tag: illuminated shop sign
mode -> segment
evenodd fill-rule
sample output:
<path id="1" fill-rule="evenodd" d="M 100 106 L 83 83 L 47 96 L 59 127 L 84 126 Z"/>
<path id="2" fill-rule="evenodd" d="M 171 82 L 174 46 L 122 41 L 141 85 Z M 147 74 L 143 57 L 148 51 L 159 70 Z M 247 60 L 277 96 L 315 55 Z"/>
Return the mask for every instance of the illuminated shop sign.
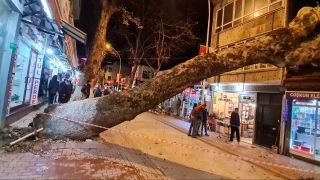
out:
<path id="1" fill-rule="evenodd" d="M 312 92 L 287 92 L 286 94 L 286 98 L 289 99 L 316 99 L 320 100 L 320 93 Z"/>

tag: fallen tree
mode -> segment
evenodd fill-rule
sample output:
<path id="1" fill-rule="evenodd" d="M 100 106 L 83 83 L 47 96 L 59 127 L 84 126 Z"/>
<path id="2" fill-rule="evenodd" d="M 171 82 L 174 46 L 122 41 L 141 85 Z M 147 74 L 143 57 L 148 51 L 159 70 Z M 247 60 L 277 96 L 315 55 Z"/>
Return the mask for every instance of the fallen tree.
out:
<path id="1" fill-rule="evenodd" d="M 281 67 L 295 66 L 305 64 L 320 64 L 320 34 L 311 35 L 320 20 L 320 7 L 315 8 L 304 8 L 300 10 L 296 18 L 290 23 L 288 27 L 277 31 L 271 34 L 236 47 L 232 47 L 221 51 L 217 51 L 203 56 L 198 56 L 167 71 L 164 75 L 156 77 L 150 81 L 146 82 L 135 88 L 115 94 L 112 94 L 105 97 L 72 102 L 67 104 L 55 106 L 51 106 L 45 111 L 48 113 L 77 121 L 89 123 L 106 127 L 112 127 L 126 121 L 131 120 L 140 113 L 144 112 L 171 97 L 179 93 L 188 87 L 206 78 L 214 76 L 246 66 L 259 63 L 269 63 Z M 52 138 L 59 138 L 82 139 L 96 135 L 104 130 L 102 129 L 74 123 L 43 114 L 38 114 L 34 120 L 35 129 L 44 128 L 43 135 Z"/>

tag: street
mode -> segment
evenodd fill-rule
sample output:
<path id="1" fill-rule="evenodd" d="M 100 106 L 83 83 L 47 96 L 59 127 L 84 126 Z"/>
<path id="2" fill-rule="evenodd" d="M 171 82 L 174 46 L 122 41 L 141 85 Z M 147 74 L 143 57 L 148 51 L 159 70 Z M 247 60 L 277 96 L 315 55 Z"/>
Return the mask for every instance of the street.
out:
<path id="1" fill-rule="evenodd" d="M 5 154 L 0 154 L 0 161 L 5 165 L 0 167 L 0 174 L 2 179 L 30 179 L 34 178 L 45 179 L 49 178 L 58 179 L 88 179 L 88 178 L 99 179 L 214 179 L 295 179 L 312 177 L 312 173 L 306 173 L 292 170 L 285 168 L 276 168 L 271 165 L 263 165 L 240 159 L 230 155 L 246 156 L 260 161 L 281 164 L 298 168 L 311 170 L 320 171 L 320 167 L 287 157 L 274 154 L 262 148 L 243 143 L 239 146 L 232 146 L 225 142 L 225 138 L 219 139 L 216 138 L 216 133 L 209 132 L 211 136 L 194 139 L 190 137 L 184 132 L 188 127 L 189 123 L 174 118 L 170 116 L 159 115 L 148 113 L 143 113 L 133 120 L 121 124 L 100 134 L 101 141 L 77 142 L 66 142 L 54 144 L 47 143 L 35 145 L 33 153 Z M 200 151 L 192 148 L 192 147 L 200 148 Z M 27 123 L 25 119 L 22 124 Z M 122 130 L 122 133 L 115 130 Z M 189 149 L 182 145 L 187 145 Z M 210 151 L 201 151 L 201 149 Z"/>

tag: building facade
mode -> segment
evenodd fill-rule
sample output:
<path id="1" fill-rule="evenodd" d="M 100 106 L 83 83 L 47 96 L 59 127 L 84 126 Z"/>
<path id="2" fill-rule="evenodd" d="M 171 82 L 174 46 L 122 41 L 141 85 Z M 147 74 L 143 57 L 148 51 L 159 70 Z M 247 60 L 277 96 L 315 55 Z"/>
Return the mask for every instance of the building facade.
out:
<path id="1" fill-rule="evenodd" d="M 291 102 L 297 102 L 299 98 L 296 99 L 284 94 L 297 93 L 302 90 L 307 91 L 311 89 L 319 90 L 319 77 L 314 73 L 319 70 L 316 66 L 310 76 L 309 67 L 303 67 L 290 69 L 278 68 L 269 64 L 256 64 L 248 66 L 207 79 L 213 92 L 212 106 L 213 110 L 221 120 L 227 121 L 235 107 L 239 107 L 239 112 L 242 124 L 240 130 L 242 136 L 245 141 L 270 148 L 274 147 L 278 147 L 280 152 L 285 154 L 292 153 L 312 159 L 317 159 L 319 152 L 320 142 L 317 144 L 319 138 L 315 132 L 320 123 L 316 116 L 317 108 L 317 102 L 312 101 L 308 106 L 312 109 L 302 108 L 304 103 L 295 105 Z M 213 14 L 211 42 L 209 52 L 237 46 L 247 42 L 264 36 L 273 31 L 286 27 L 291 20 L 295 17 L 299 9 L 305 6 L 316 6 L 313 1 L 308 0 L 299 2 L 287 0 L 211 0 L 214 7 Z M 306 142 L 301 135 L 300 141 L 297 131 L 302 132 L 302 127 L 296 124 L 303 124 L 302 120 L 294 125 L 292 125 L 294 113 L 300 108 L 303 111 L 312 111 L 315 117 L 309 122 L 310 128 L 314 127 L 309 134 L 312 138 L 306 143 L 305 148 L 302 142 Z M 307 83 L 306 78 L 313 79 L 317 84 L 311 83 Z M 307 75 L 303 70 L 309 71 L 309 76 Z M 301 82 L 305 85 L 301 88 Z M 305 150 L 310 154 L 306 155 Z"/>
<path id="2" fill-rule="evenodd" d="M 57 21 L 59 18 L 53 13 L 53 9 L 58 9 L 59 2 L 54 2 L 55 7 L 53 8 L 50 5 L 48 0 L 35 1 L 25 0 L 0 0 L 1 6 L 1 14 L 0 31 L 3 44 L 1 40 L 0 64 L 1 70 L 0 83 L 5 86 L 0 91 L 1 100 L 0 103 L 0 123 L 1 127 L 8 125 L 24 116 L 33 110 L 35 106 L 46 102 L 47 98 L 47 88 L 49 81 L 53 75 L 58 75 L 61 79 L 69 77 L 75 74 L 72 68 L 77 66 L 77 59 L 75 49 L 75 41 L 69 37 L 69 42 L 67 36 L 61 30 Z M 68 12 L 59 10 L 59 16 L 63 15 L 67 13 L 67 17 L 69 17 L 71 10 L 67 8 Z M 65 20 L 72 24 L 73 18 Z M 63 4 L 65 9 L 67 5 Z"/>

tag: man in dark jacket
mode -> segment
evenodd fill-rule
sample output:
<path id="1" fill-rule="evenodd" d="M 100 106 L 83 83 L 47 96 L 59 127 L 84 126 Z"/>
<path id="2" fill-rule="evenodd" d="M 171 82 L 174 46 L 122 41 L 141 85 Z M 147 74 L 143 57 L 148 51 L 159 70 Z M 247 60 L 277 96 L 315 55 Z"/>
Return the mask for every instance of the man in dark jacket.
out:
<path id="1" fill-rule="evenodd" d="M 67 80 L 67 84 L 66 82 L 67 88 L 66 99 L 66 103 L 67 102 L 70 100 L 73 89 L 73 85 L 70 80 Z"/>
<path id="2" fill-rule="evenodd" d="M 68 102 L 66 101 L 67 87 L 67 83 L 66 85 L 67 80 L 65 78 L 64 81 L 60 82 L 59 89 L 59 103 L 64 103 Z"/>
<path id="3" fill-rule="evenodd" d="M 86 94 L 86 98 L 89 98 L 90 97 L 90 93 L 91 85 L 90 86 L 91 80 L 88 80 L 86 86 L 87 90 Z"/>
<path id="4" fill-rule="evenodd" d="M 240 122 L 240 118 L 238 112 L 238 107 L 237 109 L 236 107 L 234 112 L 232 112 L 230 122 L 231 130 L 230 139 L 230 143 L 234 142 L 233 141 L 234 136 L 234 132 L 236 132 L 236 134 L 238 145 L 240 142 L 240 136 L 239 132 Z"/>
<path id="5" fill-rule="evenodd" d="M 59 82 L 57 80 L 57 75 L 54 75 L 50 81 L 49 84 L 48 88 L 49 98 L 48 104 L 51 105 L 49 104 L 53 104 L 54 98 L 59 90 Z"/>
<path id="6" fill-rule="evenodd" d="M 203 114 L 202 119 L 201 131 L 201 135 L 203 135 L 203 128 L 205 132 L 205 136 L 209 136 L 207 132 L 207 122 L 208 112 L 206 108 L 206 104 L 205 103 L 202 110 Z"/>

